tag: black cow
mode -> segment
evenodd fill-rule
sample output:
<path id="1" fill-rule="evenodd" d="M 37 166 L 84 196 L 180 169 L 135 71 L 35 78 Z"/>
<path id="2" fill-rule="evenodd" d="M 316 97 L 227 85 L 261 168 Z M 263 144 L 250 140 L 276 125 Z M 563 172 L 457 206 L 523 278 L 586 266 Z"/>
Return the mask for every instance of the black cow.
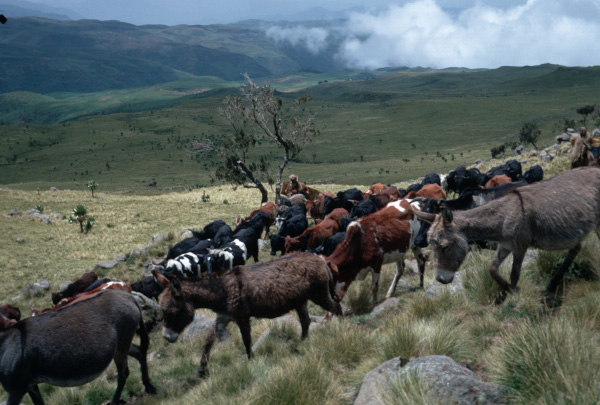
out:
<path id="1" fill-rule="evenodd" d="M 354 205 L 353 201 L 362 201 L 364 198 L 363 192 L 356 188 L 352 188 L 347 190 L 338 192 L 336 197 L 325 196 L 324 207 L 322 212 L 325 216 L 330 213 L 337 208 L 343 208 L 350 211 Z"/>
<path id="2" fill-rule="evenodd" d="M 486 175 L 482 173 L 476 168 L 467 169 L 463 166 L 459 166 L 453 171 L 448 174 L 447 180 L 448 188 L 453 191 L 460 194 L 461 191 L 468 187 L 479 187 L 484 185 L 486 181 Z"/>
<path id="3" fill-rule="evenodd" d="M 153 275 L 149 275 L 131 284 L 130 283 L 131 290 L 140 293 L 151 299 L 156 299 L 157 301 L 162 289 Z"/>
<path id="4" fill-rule="evenodd" d="M 521 165 L 518 161 L 513 159 L 508 161 L 502 165 L 496 166 L 491 169 L 485 174 L 486 178 L 486 182 L 495 176 L 500 175 L 506 175 L 511 178 L 512 182 L 518 181 L 522 174 L 522 169 Z"/>
<path id="5" fill-rule="evenodd" d="M 522 178 L 519 179 L 527 181 L 529 184 L 543 180 L 544 173 L 542 167 L 538 165 L 535 165 L 531 167 L 520 177 Z"/>
<path id="6" fill-rule="evenodd" d="M 358 204 L 354 205 L 349 214 L 350 218 L 354 219 L 366 216 L 377 211 L 383 207 L 382 202 L 380 197 L 375 196 L 369 198 L 365 200 L 360 201 Z"/>
<path id="7" fill-rule="evenodd" d="M 277 234 L 270 234 L 271 251 L 270 254 L 275 256 L 279 250 L 283 256 L 285 252 L 285 236 L 296 237 L 302 234 L 308 227 L 308 221 L 305 214 L 300 214 L 284 219 Z"/>
<path id="8" fill-rule="evenodd" d="M 338 232 L 334 235 L 328 238 L 315 248 L 309 251 L 309 252 L 320 255 L 326 256 L 330 256 L 335 250 L 340 243 L 344 240 L 346 236 L 346 231 L 341 231 L 343 232 Z"/>
<path id="9" fill-rule="evenodd" d="M 436 173 L 433 172 L 426 175 L 421 183 L 422 186 L 429 184 L 437 184 L 441 186 L 441 180 L 440 176 Z"/>
<path id="10" fill-rule="evenodd" d="M 228 243 L 231 239 L 231 228 L 222 220 L 215 220 L 203 228 L 202 231 L 197 232 L 192 230 L 192 236 L 177 243 L 167 252 L 167 255 L 162 262 L 164 264 L 169 260 L 189 251 L 201 241 L 209 239 L 212 239 L 211 246 L 217 246 L 220 244 Z"/>

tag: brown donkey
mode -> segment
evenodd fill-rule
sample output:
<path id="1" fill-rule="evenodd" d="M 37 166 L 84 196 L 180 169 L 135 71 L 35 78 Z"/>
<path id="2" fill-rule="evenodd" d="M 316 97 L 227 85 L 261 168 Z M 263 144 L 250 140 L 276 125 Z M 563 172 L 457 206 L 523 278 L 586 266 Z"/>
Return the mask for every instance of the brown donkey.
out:
<path id="1" fill-rule="evenodd" d="M 284 256 L 270 261 L 247 266 L 238 266 L 219 275 L 208 276 L 198 282 L 179 281 L 174 278 L 167 278 L 159 271 L 152 271 L 158 282 L 164 289 L 158 301 L 164 316 L 163 336 L 171 343 L 175 342 L 178 336 L 193 319 L 195 308 L 208 308 L 217 313 L 216 324 L 207 337 L 198 374 L 202 378 L 205 374 L 211 348 L 216 334 L 220 333 L 230 321 L 235 321 L 239 327 L 248 357 L 252 358 L 250 317 L 273 318 L 283 315 L 292 310 L 296 310 L 301 324 L 303 340 L 308 334 L 310 320 L 307 306 L 308 300 L 338 315 L 342 315 L 341 306 L 332 299 L 333 283 L 331 274 L 324 260 L 319 256 L 303 252 Z"/>
<path id="2" fill-rule="evenodd" d="M 94 380 L 114 361 L 117 369 L 117 388 L 110 404 L 119 404 L 122 391 L 129 373 L 126 356 L 130 355 L 140 362 L 143 382 L 147 393 L 157 392 L 149 380 L 146 358 L 148 338 L 140 310 L 131 294 L 126 292 L 107 290 L 93 297 L 56 310 L 22 320 L 6 330 L 0 332 L 0 381 L 8 396 L 7 405 L 17 405 L 27 392 L 35 405 L 40 405 L 44 402 L 37 384 L 44 383 L 60 386 L 78 386 Z M 131 343 L 138 327 L 140 336 L 140 347 Z"/>
<path id="3" fill-rule="evenodd" d="M 500 286 L 502 293 L 498 301 L 503 300 L 507 292 L 516 288 L 519 279 L 521 267 L 527 248 L 533 247 L 545 250 L 569 250 L 566 259 L 555 272 L 547 287 L 547 292 L 551 294 L 555 293 L 572 261 L 581 248 L 581 243 L 593 229 L 600 237 L 600 169 L 591 167 L 570 170 L 551 179 L 519 188 L 482 206 L 466 211 L 454 211 L 444 210 L 439 215 L 414 212 L 419 218 L 433 222 L 428 237 L 434 253 L 434 265 L 437 280 L 445 284 L 450 283 L 464 260 L 468 251 L 468 241 L 473 240 L 495 241 L 499 243 L 496 255 L 489 267 L 490 274 Z M 499 265 L 511 252 L 513 256 L 513 262 L 509 284 L 498 272 Z"/>

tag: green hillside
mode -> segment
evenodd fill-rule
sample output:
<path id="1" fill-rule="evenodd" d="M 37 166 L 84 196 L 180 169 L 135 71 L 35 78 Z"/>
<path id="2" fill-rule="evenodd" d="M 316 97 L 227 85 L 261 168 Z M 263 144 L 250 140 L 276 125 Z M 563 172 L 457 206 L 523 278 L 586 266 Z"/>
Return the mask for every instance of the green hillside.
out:
<path id="1" fill-rule="evenodd" d="M 580 120 L 575 109 L 584 105 L 597 104 L 600 91 L 600 68 L 567 68 L 550 65 L 532 67 L 495 69 L 484 71 L 398 72 L 379 77 L 374 73 L 366 80 L 355 80 L 366 72 L 353 72 L 350 79 L 334 82 L 327 80 L 296 93 L 279 93 L 285 105 L 299 94 L 308 93 L 314 97 L 311 105 L 321 136 L 305 149 L 299 160 L 291 163 L 287 168 L 309 182 L 334 182 L 340 184 L 368 184 L 375 181 L 394 182 L 416 178 L 432 171 L 444 172 L 463 164 L 490 157 L 490 148 L 504 142 L 506 134 L 516 134 L 524 122 L 535 121 L 543 132 L 539 145 L 554 143 L 553 137 L 561 132 L 564 118 Z M 47 120 L 85 115 L 90 117 L 49 125 L 14 123 L 6 117 L 16 114 L 4 99 L 0 111 L 7 120 L 0 128 L 2 184 L 31 189 L 53 186 L 79 189 L 91 178 L 100 183 L 103 190 L 126 190 L 145 192 L 148 181 L 156 179 L 161 190 L 211 184 L 209 174 L 218 157 L 197 157 L 189 152 L 192 140 L 205 136 L 218 136 L 228 133 L 229 126 L 216 110 L 226 95 L 236 93 L 235 89 L 184 92 L 191 87 L 200 88 L 201 84 L 193 80 L 149 89 L 81 95 L 79 101 L 75 94 L 55 94 L 39 97 L 39 108 L 33 102 L 38 96 L 27 93 L 8 94 L 26 115 L 48 114 Z M 273 166 L 280 162 L 281 153 L 274 144 L 262 143 L 258 149 L 270 154 Z M 321 76 L 308 75 L 295 77 L 296 84 L 308 85 Z M 85 114 L 88 107 L 90 112 L 102 109 L 100 115 Z M 290 89 L 294 80 L 289 79 L 282 87 Z M 280 83 L 271 82 L 277 89 Z"/>
<path id="2" fill-rule="evenodd" d="M 89 92 L 145 86 L 196 76 L 214 76 L 227 80 L 240 80 L 243 72 L 255 77 L 277 75 L 306 68 L 322 71 L 332 71 L 340 68 L 333 59 L 333 52 L 326 52 L 314 57 L 301 49 L 281 46 L 266 37 L 263 27 L 247 28 L 225 25 L 201 26 L 175 26 L 151 25 L 137 26 L 117 21 L 103 21 L 89 20 L 63 21 L 32 17 L 12 18 L 11 23 L 3 26 L 0 38 L 0 50 L 3 56 L 0 65 L 0 92 L 27 91 L 40 93 L 65 92 Z"/>

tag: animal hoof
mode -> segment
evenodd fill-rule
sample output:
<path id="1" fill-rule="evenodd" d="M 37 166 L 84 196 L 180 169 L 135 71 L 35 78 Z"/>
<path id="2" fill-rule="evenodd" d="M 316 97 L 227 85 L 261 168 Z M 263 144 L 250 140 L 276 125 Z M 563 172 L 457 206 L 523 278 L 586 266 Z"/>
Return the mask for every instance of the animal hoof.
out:
<path id="1" fill-rule="evenodd" d="M 206 378 L 208 374 L 204 369 L 199 369 L 198 372 L 198 377 L 201 378 Z"/>
<path id="2" fill-rule="evenodd" d="M 157 394 L 157 390 L 156 387 L 151 384 L 149 384 L 145 386 L 145 392 L 151 395 L 153 395 Z"/>
<path id="3" fill-rule="evenodd" d="M 507 292 L 506 291 L 502 291 L 496 298 L 495 301 L 495 305 L 499 305 L 503 303 L 505 300 L 507 296 Z"/>

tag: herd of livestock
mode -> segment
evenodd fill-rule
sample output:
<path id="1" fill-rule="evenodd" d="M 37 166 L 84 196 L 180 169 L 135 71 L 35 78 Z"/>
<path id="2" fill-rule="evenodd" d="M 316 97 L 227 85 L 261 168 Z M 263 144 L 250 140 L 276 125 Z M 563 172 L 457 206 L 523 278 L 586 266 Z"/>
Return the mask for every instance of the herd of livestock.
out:
<path id="1" fill-rule="evenodd" d="M 18 404 L 27 393 L 35 404 L 44 403 L 37 385 L 42 382 L 62 386 L 75 386 L 93 380 L 114 360 L 118 370 L 117 387 L 111 403 L 118 403 L 128 374 L 127 355 L 139 360 L 146 393 L 157 392 L 150 381 L 146 362 L 148 331 L 131 291 L 158 300 L 163 316 L 163 336 L 171 343 L 193 321 L 195 308 L 209 308 L 217 314 L 215 325 L 206 340 L 198 374 L 204 377 L 213 341 L 232 320 L 238 325 L 248 357 L 252 357 L 250 317 L 274 318 L 295 309 L 300 320 L 303 338 L 307 337 L 310 321 L 307 305 L 309 300 L 333 314 L 342 315 L 340 303 L 351 283 L 371 273 L 372 300 L 377 302 L 379 277 L 383 264 L 396 263 L 396 273 L 386 296 L 391 296 L 404 270 L 404 256 L 411 249 L 417 261 L 422 287 L 426 256 L 420 250 L 429 244 L 434 254 L 435 278 L 442 283 L 450 283 L 473 243 L 482 246 L 494 241 L 498 249 L 489 271 L 504 293 L 516 288 L 522 261 L 528 246 L 546 249 L 570 249 L 564 264 L 558 269 L 547 288 L 549 292 L 554 292 L 589 231 L 600 232 L 600 168 L 579 168 L 544 181 L 541 166 L 533 166 L 523 174 L 519 161 L 511 160 L 487 172 L 459 167 L 444 178 L 432 173 L 406 190 L 376 182 L 364 192 L 355 188 L 336 193 L 320 192 L 299 182 L 295 176 L 283 186 L 281 203 L 266 203 L 245 217 L 237 217 L 234 229 L 219 218 L 173 246 L 149 275 L 130 285 L 106 279 L 99 280 L 94 272 L 87 273 L 63 290 L 52 294 L 54 306 L 21 320 L 19 310 L 9 305 L 0 306 L 0 380 L 8 395 L 8 405 Z M 259 241 L 264 235 L 270 238 L 271 254 L 281 256 L 269 261 L 258 262 Z M 513 265 L 509 283 L 498 274 L 498 267 L 509 253 L 513 253 Z M 445 194 L 451 191 L 459 197 L 448 201 Z M 139 346 L 131 343 L 136 332 L 140 338 Z M 255 264 L 245 265 L 251 256 Z"/>

